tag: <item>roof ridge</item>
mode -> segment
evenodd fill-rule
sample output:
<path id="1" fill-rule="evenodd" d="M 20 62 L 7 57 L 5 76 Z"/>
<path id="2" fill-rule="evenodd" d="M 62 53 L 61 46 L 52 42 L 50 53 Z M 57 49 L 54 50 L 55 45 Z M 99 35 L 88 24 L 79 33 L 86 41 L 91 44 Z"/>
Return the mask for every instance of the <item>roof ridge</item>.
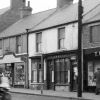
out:
<path id="1" fill-rule="evenodd" d="M 100 6 L 100 3 L 98 4 L 93 8 L 84 14 L 83 16 L 85 16 L 94 10 L 99 6 Z"/>
<path id="2" fill-rule="evenodd" d="M 55 14 L 56 11 L 57 13 L 57 9 L 55 7 L 56 10 L 47 17 L 45 18 L 33 27 L 30 28 L 29 30 L 30 30 L 34 28 L 40 24 L 44 21 L 46 20 L 54 14 Z"/>

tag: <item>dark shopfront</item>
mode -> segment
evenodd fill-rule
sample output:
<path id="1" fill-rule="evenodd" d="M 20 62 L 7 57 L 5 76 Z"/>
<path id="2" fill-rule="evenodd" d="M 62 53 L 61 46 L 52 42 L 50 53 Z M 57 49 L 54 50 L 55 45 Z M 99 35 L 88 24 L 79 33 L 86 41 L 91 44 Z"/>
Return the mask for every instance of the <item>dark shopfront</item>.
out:
<path id="1" fill-rule="evenodd" d="M 46 55 L 47 65 L 47 80 L 46 78 L 47 82 L 47 89 L 57 90 L 66 91 L 76 91 L 77 87 L 76 89 L 77 85 L 77 77 L 76 79 L 77 71 L 77 60 L 76 51 L 72 52 L 62 52 L 51 54 Z"/>
<path id="2" fill-rule="evenodd" d="M 96 87 L 96 83 L 93 81 L 94 75 L 94 74 L 99 66 L 100 69 L 100 53 L 99 48 L 92 48 L 94 49 L 90 49 L 84 50 L 84 60 L 83 75 L 83 79 L 84 79 L 83 83 L 84 81 L 83 86 L 83 90 L 86 91 L 90 92 L 94 92 Z"/>

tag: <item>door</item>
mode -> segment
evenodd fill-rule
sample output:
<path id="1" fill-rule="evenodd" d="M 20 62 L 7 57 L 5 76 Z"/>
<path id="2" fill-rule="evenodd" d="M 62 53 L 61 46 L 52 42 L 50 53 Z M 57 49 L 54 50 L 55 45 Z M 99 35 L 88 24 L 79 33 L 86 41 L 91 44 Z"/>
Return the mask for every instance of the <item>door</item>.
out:
<path id="1" fill-rule="evenodd" d="M 14 84 L 14 63 L 8 63 L 10 64 L 6 64 L 5 71 L 5 75 L 9 78 L 10 84 L 12 87 Z"/>
<path id="2" fill-rule="evenodd" d="M 53 73 L 53 65 L 51 60 L 50 59 L 47 63 L 47 89 L 53 89 L 53 76 L 54 78 Z"/>
<path id="3" fill-rule="evenodd" d="M 76 91 L 77 90 L 77 86 L 78 80 L 77 81 L 78 75 L 78 73 L 77 66 L 73 66 L 73 91 Z"/>

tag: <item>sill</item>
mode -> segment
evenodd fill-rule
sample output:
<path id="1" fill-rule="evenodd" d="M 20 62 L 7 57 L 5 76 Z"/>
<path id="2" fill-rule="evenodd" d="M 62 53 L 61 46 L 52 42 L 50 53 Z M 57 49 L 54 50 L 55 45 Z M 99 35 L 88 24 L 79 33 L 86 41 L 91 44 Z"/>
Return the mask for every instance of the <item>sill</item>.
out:
<path id="1" fill-rule="evenodd" d="M 16 56 L 27 55 L 27 53 L 17 53 L 15 54 Z"/>
<path id="2" fill-rule="evenodd" d="M 34 82 L 29 84 L 34 85 L 41 85 L 45 83 L 39 82 L 41 83 Z"/>
<path id="3" fill-rule="evenodd" d="M 62 83 L 58 83 L 54 85 L 59 86 L 69 86 L 69 83 L 64 84 Z"/>
<path id="4" fill-rule="evenodd" d="M 63 51 L 68 49 L 65 48 L 62 48 L 58 49 L 58 51 Z"/>

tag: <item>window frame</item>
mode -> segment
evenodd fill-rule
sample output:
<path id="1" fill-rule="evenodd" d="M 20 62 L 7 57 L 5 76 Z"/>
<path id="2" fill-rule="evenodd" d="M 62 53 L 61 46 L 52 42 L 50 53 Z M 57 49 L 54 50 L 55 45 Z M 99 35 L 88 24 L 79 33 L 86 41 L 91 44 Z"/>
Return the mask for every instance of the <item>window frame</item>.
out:
<path id="1" fill-rule="evenodd" d="M 36 33 L 36 52 L 41 52 L 42 51 L 42 32 Z M 39 36 L 39 35 L 41 35 Z M 39 37 L 40 37 L 40 38 Z"/>
<path id="2" fill-rule="evenodd" d="M 60 84 L 68 84 L 68 76 L 69 78 L 68 74 L 69 68 L 70 65 L 68 63 L 71 61 L 67 58 L 63 58 L 61 59 L 57 59 L 55 60 L 55 64 L 58 64 L 56 65 L 55 66 L 55 76 L 56 78 L 55 83 L 59 85 Z M 65 75 L 67 75 L 67 81 L 65 76 Z M 66 66 L 66 62 L 67 64 L 68 66 Z M 68 59 L 68 61 L 65 60 Z M 61 68 L 62 66 L 63 68 L 64 69 Z M 62 77 L 63 75 L 63 79 Z M 58 69 L 58 67 L 59 67 L 59 68 Z"/>
<path id="3" fill-rule="evenodd" d="M 62 28 L 58 28 L 58 49 L 64 49 L 65 47 L 64 43 L 65 39 L 65 27 L 60 27 Z M 61 30 L 63 30 L 64 28 L 64 32 L 62 32 L 63 35 L 61 37 Z M 60 44 L 63 43 L 62 45 Z"/>
<path id="4" fill-rule="evenodd" d="M 33 65 L 32 67 L 32 64 L 31 65 L 31 82 L 34 83 L 42 83 L 43 79 L 42 75 L 43 77 L 43 70 L 41 66 L 41 60 L 32 60 L 32 62 L 30 63 L 37 63 L 36 64 L 36 65 L 34 69 L 32 69 Z M 35 78 L 36 77 L 35 81 L 33 77 L 35 77 L 32 75 L 35 75 L 34 72 L 33 71 L 37 72 L 36 73 L 36 74 Z M 40 74 L 40 72 L 41 72 L 41 73 Z M 41 76 L 40 77 L 40 75 L 41 75 Z"/>
<path id="5" fill-rule="evenodd" d="M 93 28 L 98 27 L 99 26 L 100 28 L 100 24 L 94 24 L 96 25 L 91 25 L 89 26 L 90 32 L 90 43 L 99 43 L 100 41 L 100 40 L 94 40 L 93 37 Z M 99 31 L 98 30 L 98 32 L 99 32 Z M 95 34 L 95 33 L 94 32 L 94 34 Z"/>
<path id="6" fill-rule="evenodd" d="M 18 54 L 22 53 L 22 37 L 23 36 L 19 35 L 17 36 L 16 37 L 16 53 Z M 19 41 L 19 36 L 20 38 L 20 44 Z M 19 49 L 20 47 L 20 51 Z"/>

